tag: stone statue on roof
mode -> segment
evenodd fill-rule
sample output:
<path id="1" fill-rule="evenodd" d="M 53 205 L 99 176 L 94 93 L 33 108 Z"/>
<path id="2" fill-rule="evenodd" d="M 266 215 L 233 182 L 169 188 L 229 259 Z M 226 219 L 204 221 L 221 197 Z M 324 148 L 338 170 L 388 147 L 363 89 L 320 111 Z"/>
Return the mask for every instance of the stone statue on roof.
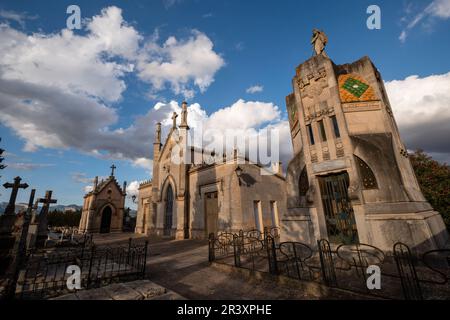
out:
<path id="1" fill-rule="evenodd" d="M 313 29 L 313 33 L 311 41 L 312 46 L 313 44 L 313 49 L 315 53 L 315 55 L 324 55 L 322 56 L 328 57 L 327 56 L 324 50 L 326 45 L 328 41 L 328 39 L 326 35 L 323 31 L 317 29 Z"/>

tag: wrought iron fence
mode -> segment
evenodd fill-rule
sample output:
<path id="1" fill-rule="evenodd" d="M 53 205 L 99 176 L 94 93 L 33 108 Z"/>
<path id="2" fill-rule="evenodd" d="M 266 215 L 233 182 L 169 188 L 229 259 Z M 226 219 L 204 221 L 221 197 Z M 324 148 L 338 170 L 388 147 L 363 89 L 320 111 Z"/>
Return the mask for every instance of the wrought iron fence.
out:
<path id="1" fill-rule="evenodd" d="M 248 232 L 242 231 L 235 234 L 229 233 L 219 233 L 217 236 L 210 234 L 210 261 L 214 261 L 277 275 L 282 275 L 300 280 L 315 281 L 327 286 L 343 289 L 362 294 L 381 298 L 414 300 L 431 299 L 450 299 L 450 249 L 435 250 L 426 252 L 420 255 L 413 254 L 408 246 L 400 242 L 395 244 L 392 252 L 384 252 L 377 247 L 366 244 L 343 244 L 339 245 L 331 244 L 326 239 L 318 240 L 316 249 L 299 242 L 278 242 L 267 229 L 264 233 L 258 233 L 252 230 Z M 380 288 L 373 277 L 374 268 L 380 271 Z"/>
<path id="2" fill-rule="evenodd" d="M 89 247 L 85 246 L 51 252 L 36 252 L 29 255 L 26 266 L 21 272 L 16 287 L 16 298 L 25 299 L 46 299 L 66 293 L 70 291 L 67 286 L 67 281 L 71 274 L 67 273 L 68 266 L 75 265 L 79 267 L 81 272 L 80 277 L 81 289 L 88 289 L 98 287 L 109 284 L 116 281 L 126 281 L 144 278 L 146 274 L 146 261 L 148 246 L 148 242 L 142 243 L 132 243 L 131 238 L 127 245 L 104 246 L 100 247 L 93 245 Z"/>

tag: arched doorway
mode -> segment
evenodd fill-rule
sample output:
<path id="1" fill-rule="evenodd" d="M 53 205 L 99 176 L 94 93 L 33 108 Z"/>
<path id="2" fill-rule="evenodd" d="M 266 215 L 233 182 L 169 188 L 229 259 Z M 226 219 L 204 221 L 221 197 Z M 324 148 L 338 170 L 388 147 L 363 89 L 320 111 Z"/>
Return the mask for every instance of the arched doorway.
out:
<path id="1" fill-rule="evenodd" d="M 173 206 L 174 198 L 172 186 L 171 187 L 170 183 L 167 189 L 166 200 L 164 218 L 164 227 L 163 234 L 166 236 L 170 236 L 173 222 Z"/>
<path id="2" fill-rule="evenodd" d="M 106 206 L 103 210 L 102 213 L 100 229 L 100 233 L 109 233 L 110 231 L 111 221 L 112 211 L 110 206 Z"/>
<path id="3" fill-rule="evenodd" d="M 336 243 L 353 244 L 359 242 L 357 229 L 353 209 L 348 195 L 349 177 L 348 172 L 340 172 L 318 177 L 319 181 L 321 195 L 325 216 L 329 241 Z"/>

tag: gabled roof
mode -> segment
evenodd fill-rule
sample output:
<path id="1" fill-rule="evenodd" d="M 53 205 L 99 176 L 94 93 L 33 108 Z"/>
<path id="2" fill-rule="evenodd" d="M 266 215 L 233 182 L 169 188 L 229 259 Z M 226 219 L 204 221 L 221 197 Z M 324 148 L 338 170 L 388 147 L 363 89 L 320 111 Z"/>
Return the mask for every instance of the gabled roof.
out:
<path id="1" fill-rule="evenodd" d="M 120 192 L 124 195 L 126 195 L 126 194 L 117 181 L 114 176 L 110 176 L 105 180 L 103 180 L 98 184 L 96 189 L 89 192 L 84 196 L 86 197 L 93 194 L 97 194 L 99 193 L 109 185 L 111 184 L 111 183 L 115 185 Z"/>

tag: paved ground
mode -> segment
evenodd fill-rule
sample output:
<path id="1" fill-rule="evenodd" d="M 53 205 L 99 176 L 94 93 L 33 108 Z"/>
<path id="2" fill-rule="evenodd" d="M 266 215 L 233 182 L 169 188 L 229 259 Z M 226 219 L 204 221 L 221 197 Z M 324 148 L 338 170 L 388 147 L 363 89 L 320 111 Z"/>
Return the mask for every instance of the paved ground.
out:
<path id="1" fill-rule="evenodd" d="M 156 284 L 148 280 L 140 280 L 131 282 L 114 284 L 100 288 L 88 290 L 83 290 L 73 294 L 64 295 L 53 299 L 54 300 L 179 300 L 184 298 L 178 294 Z"/>
<path id="2" fill-rule="evenodd" d="M 271 279 L 258 279 L 234 268 L 217 265 L 212 267 L 208 262 L 208 249 L 206 241 L 192 240 L 181 240 L 179 241 L 151 241 L 149 245 L 150 251 L 147 267 L 150 280 L 164 287 L 174 291 L 188 299 L 237 299 L 242 300 L 251 299 L 355 299 L 354 295 L 339 291 L 331 292 L 327 289 L 314 283 L 302 283 L 295 281 L 291 283 L 280 284 Z"/>

